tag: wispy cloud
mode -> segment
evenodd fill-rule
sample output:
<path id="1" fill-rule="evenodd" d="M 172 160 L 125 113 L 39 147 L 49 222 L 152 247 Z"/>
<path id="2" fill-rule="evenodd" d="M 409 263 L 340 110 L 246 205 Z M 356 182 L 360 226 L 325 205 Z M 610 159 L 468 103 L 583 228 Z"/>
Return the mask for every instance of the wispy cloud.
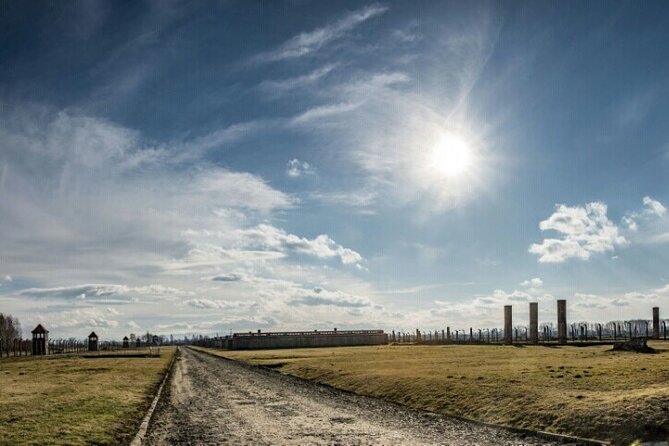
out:
<path id="1" fill-rule="evenodd" d="M 290 307 L 321 308 L 317 305 L 290 304 L 283 290 L 296 288 L 313 290 L 297 282 L 328 282 L 328 276 L 349 277 L 357 270 L 340 265 L 361 265 L 364 260 L 357 251 L 338 242 L 325 233 L 312 238 L 290 233 L 272 223 L 278 216 L 301 205 L 295 197 L 281 191 L 256 174 L 225 169 L 212 164 L 206 157 L 208 149 L 231 143 L 254 128 L 255 122 L 227 127 L 198 138 L 155 144 L 133 129 L 77 112 L 23 106 L 3 108 L 0 114 L 0 145 L 3 154 L 4 190 L 0 197 L 0 251 L 13 261 L 2 269 L 16 277 L 11 288 L 3 282 L 1 299 L 9 300 L 27 325 L 39 321 L 35 315 L 46 305 L 59 304 L 58 313 L 121 304 L 133 314 L 49 317 L 49 325 L 74 334 L 82 328 L 103 327 L 118 333 L 130 320 L 146 329 L 155 329 L 158 319 L 167 320 L 175 313 L 183 312 L 183 300 L 189 308 L 215 307 L 227 311 L 237 296 L 279 299 L 273 312 L 296 327 L 309 316 L 301 313 L 297 321 Z M 241 309 L 236 324 L 277 323 L 277 318 L 268 322 L 265 312 L 249 306 Z M 354 300 L 323 294 L 349 307 L 334 307 L 352 310 Z M 312 170 L 300 162 L 301 174 Z M 160 301 L 161 311 L 156 315 L 155 303 Z"/>
<path id="2" fill-rule="evenodd" d="M 296 178 L 307 175 L 315 175 L 316 173 L 313 167 L 308 163 L 295 158 L 287 162 L 286 171 L 286 175 L 292 178 Z"/>
<path id="3" fill-rule="evenodd" d="M 534 278 L 522 281 L 519 286 L 534 288 L 539 288 L 543 286 L 543 281 L 542 279 L 537 277 L 538 278 Z"/>
<path id="4" fill-rule="evenodd" d="M 304 32 L 297 35 L 288 40 L 275 49 L 255 56 L 252 61 L 256 63 L 264 63 L 282 60 L 298 58 L 308 55 L 318 50 L 327 44 L 342 37 L 359 25 L 372 18 L 380 15 L 387 11 L 388 7 L 377 4 L 373 4 L 352 12 L 334 22 L 309 32 Z"/>
<path id="5" fill-rule="evenodd" d="M 126 285 L 106 284 L 86 284 L 63 287 L 43 288 L 32 288 L 20 290 L 16 293 L 19 295 L 38 298 L 75 299 L 93 303 L 107 303 L 111 302 L 109 298 L 114 296 L 114 301 L 123 302 L 129 302 L 136 300 L 136 296 L 162 296 L 187 295 L 188 293 L 175 288 L 168 287 L 161 285 L 155 285 L 132 287 Z"/>
<path id="6" fill-rule="evenodd" d="M 323 191 L 313 192 L 309 194 L 310 198 L 318 201 L 330 206 L 339 206 L 353 208 L 357 209 L 359 213 L 374 214 L 373 206 L 378 198 L 378 192 L 372 189 L 367 188 L 363 188 L 358 190 L 344 191 Z"/>
<path id="7" fill-rule="evenodd" d="M 374 304 L 367 298 L 350 294 L 337 290 L 329 290 L 318 286 L 311 289 L 299 287 L 293 287 L 288 290 L 289 295 L 287 302 L 292 305 L 303 306 L 332 306 L 346 308 L 357 308 L 370 307 Z"/>
<path id="8" fill-rule="evenodd" d="M 251 302 L 228 301 L 226 300 L 218 300 L 202 298 L 184 300 L 183 304 L 200 309 L 214 309 L 237 310 L 246 310 L 258 304 Z"/>
<path id="9" fill-rule="evenodd" d="M 656 244 L 669 242 L 669 214 L 666 207 L 659 201 L 646 195 L 642 200 L 644 207 L 636 210 L 627 212 L 622 219 L 622 223 L 628 230 L 629 236 L 634 242 L 650 244 Z"/>
<path id="10" fill-rule="evenodd" d="M 260 83 L 258 87 L 261 90 L 271 95 L 278 95 L 288 91 L 307 86 L 315 83 L 320 79 L 324 77 L 336 68 L 339 64 L 327 64 L 304 75 L 278 80 L 266 80 Z"/>
<path id="11" fill-rule="evenodd" d="M 338 115 L 355 110 L 357 108 L 362 104 L 354 102 L 346 102 L 344 103 L 340 103 L 330 104 L 313 107 L 294 117 L 289 121 L 293 125 L 300 125 L 310 123 L 314 121 L 329 117 Z"/>

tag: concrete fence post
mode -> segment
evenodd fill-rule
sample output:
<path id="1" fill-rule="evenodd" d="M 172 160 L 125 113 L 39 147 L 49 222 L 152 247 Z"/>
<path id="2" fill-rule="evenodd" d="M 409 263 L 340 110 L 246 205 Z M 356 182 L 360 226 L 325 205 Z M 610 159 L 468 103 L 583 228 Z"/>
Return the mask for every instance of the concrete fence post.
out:
<path id="1" fill-rule="evenodd" d="M 450 342 L 451 340 L 451 336 L 450 327 L 447 327 L 446 330 L 446 338 L 447 342 Z"/>
<path id="2" fill-rule="evenodd" d="M 660 320 L 659 307 L 653 307 L 652 311 L 653 313 L 653 338 L 655 339 L 659 339 L 660 337 Z"/>

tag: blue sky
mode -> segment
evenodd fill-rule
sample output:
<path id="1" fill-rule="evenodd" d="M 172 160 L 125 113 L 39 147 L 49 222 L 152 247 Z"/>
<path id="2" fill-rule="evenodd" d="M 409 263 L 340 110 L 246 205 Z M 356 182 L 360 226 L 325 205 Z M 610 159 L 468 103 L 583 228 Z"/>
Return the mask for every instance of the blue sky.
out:
<path id="1" fill-rule="evenodd" d="M 528 301 L 539 301 L 541 322 L 554 320 L 555 298 L 568 298 L 572 320 L 605 320 L 649 317 L 652 305 L 669 309 L 669 213 L 669 131 L 667 127 L 669 90 L 669 9 L 661 2 L 285 2 L 136 2 L 125 4 L 86 1 L 57 4 L 3 3 L 0 15 L 0 284 L 0 311 L 16 314 L 27 327 L 44 322 L 56 337 L 82 336 L 93 328 L 104 338 L 148 330 L 166 333 L 226 333 L 232 330 L 378 327 L 388 329 L 492 327 L 501 325 L 503 304 L 512 303 L 517 323 L 526 323 Z"/>

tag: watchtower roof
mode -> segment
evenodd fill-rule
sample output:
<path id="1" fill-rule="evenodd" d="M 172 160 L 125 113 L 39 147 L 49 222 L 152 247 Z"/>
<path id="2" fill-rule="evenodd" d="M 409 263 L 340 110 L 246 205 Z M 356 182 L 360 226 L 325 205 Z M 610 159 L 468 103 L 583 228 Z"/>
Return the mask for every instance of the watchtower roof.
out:
<path id="1" fill-rule="evenodd" d="M 91 338 L 96 338 L 98 337 L 96 333 L 93 330 L 89 335 L 88 337 Z"/>
<path id="2" fill-rule="evenodd" d="M 35 334 L 49 333 L 49 331 L 44 328 L 41 324 L 38 324 L 36 328 L 30 333 Z"/>

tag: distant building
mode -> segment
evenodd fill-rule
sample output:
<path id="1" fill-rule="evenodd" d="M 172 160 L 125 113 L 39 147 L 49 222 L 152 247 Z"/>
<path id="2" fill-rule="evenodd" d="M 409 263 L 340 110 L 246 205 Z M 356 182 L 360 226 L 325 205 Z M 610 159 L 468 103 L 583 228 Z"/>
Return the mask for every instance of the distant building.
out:
<path id="1" fill-rule="evenodd" d="M 313 347 L 378 345 L 388 344 L 388 335 L 382 330 L 355 330 L 339 331 L 335 329 L 331 331 L 295 332 L 261 332 L 235 333 L 225 338 L 223 344 L 224 348 L 233 350 L 254 349 L 263 349 Z"/>

